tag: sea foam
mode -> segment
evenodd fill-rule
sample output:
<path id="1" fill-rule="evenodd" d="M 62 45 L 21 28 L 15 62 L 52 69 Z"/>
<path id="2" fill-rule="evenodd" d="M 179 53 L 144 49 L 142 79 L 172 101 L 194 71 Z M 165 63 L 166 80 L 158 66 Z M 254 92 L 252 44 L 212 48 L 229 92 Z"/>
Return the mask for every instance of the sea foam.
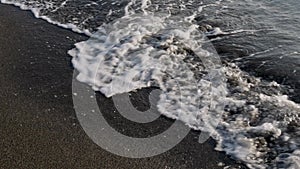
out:
<path id="1" fill-rule="evenodd" d="M 181 120 L 191 127 L 213 133 L 224 108 L 223 98 L 226 94 L 226 85 L 224 77 L 224 73 L 215 51 L 206 44 L 207 40 L 203 34 L 199 31 L 197 26 L 188 22 L 178 22 L 177 18 L 171 18 L 167 15 L 160 15 L 144 14 L 140 15 L 132 14 L 133 15 L 123 17 L 108 25 L 104 25 L 87 41 L 81 42 L 76 44 L 76 48 L 68 52 L 74 57 L 72 63 L 79 72 L 77 79 L 82 82 L 89 84 L 96 90 L 100 91 L 108 97 L 118 94 L 132 91 L 146 87 L 156 86 L 162 90 L 158 104 L 158 108 L 161 113 L 169 117 Z"/>
<path id="2" fill-rule="evenodd" d="M 238 65 L 226 62 L 221 65 L 216 53 L 203 34 L 198 29 L 198 25 L 191 23 L 198 13 L 194 11 L 190 11 L 185 4 L 191 5 L 194 1 L 189 1 L 182 4 L 177 4 L 172 1 L 161 4 L 156 2 L 151 5 L 150 1 L 141 1 L 138 8 L 134 0 L 128 4 L 124 10 L 125 16 L 121 17 L 110 23 L 104 24 L 95 32 L 91 32 L 92 29 L 83 29 L 78 22 L 59 22 L 47 15 L 43 15 L 41 11 L 47 8 L 53 10 L 68 4 L 65 0 L 59 5 L 50 6 L 45 3 L 19 1 L 1 0 L 2 3 L 13 4 L 22 8 L 31 10 L 36 16 L 56 25 L 89 35 L 91 39 L 76 44 L 76 48 L 68 52 L 73 58 L 72 63 L 79 72 L 78 80 L 91 85 L 94 90 L 100 91 L 108 97 L 121 93 L 128 92 L 145 87 L 156 86 L 162 90 L 158 104 L 158 108 L 161 113 L 168 117 L 181 120 L 192 128 L 209 132 L 217 142 L 217 150 L 225 152 L 235 158 L 242 161 L 250 168 L 299 168 L 300 155 L 299 151 L 300 135 L 299 125 L 300 119 L 300 105 L 290 100 L 282 91 L 284 87 L 274 82 L 270 82 L 254 77 L 239 69 Z M 205 34 L 209 36 L 229 36 L 243 32 L 249 32 L 255 34 L 257 30 L 238 30 L 226 32 L 216 28 Z M 222 0 L 214 4 L 200 6 L 198 12 L 203 12 L 204 8 L 222 6 Z M 235 1 L 225 2 L 227 7 Z M 163 14 L 153 11 L 164 11 L 170 11 Z M 173 14 L 183 12 L 184 16 Z M 110 10 L 109 15 L 115 12 Z"/>

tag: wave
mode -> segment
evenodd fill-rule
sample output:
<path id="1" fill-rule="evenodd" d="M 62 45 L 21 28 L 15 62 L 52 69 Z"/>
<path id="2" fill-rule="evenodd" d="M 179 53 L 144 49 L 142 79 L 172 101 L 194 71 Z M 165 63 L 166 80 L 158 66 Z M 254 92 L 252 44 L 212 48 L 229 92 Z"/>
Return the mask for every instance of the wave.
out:
<path id="1" fill-rule="evenodd" d="M 6 4 L 10 4 L 19 7 L 23 10 L 29 10 L 33 13 L 36 18 L 39 18 L 45 20 L 50 23 L 61 27 L 63 28 L 70 29 L 75 32 L 80 33 L 86 34 L 86 35 L 90 36 L 93 34 L 87 29 L 82 29 L 78 28 L 78 26 L 72 23 L 61 23 L 52 19 L 49 17 L 45 15 L 42 15 L 41 10 L 41 9 L 45 9 L 42 7 L 38 7 L 41 5 L 27 5 L 18 1 L 2 0 L 0 2 Z"/>
<path id="2" fill-rule="evenodd" d="M 169 1 L 164 3 L 153 1 L 133 1 L 127 2 L 118 10 L 107 10 L 105 16 L 107 22 L 99 25 L 93 24 L 89 27 L 90 22 L 85 22 L 83 12 L 68 19 L 64 22 L 55 19 L 44 12 L 51 9 L 54 13 L 68 5 L 68 1 L 63 1 L 53 6 L 36 1 L 30 2 L 1 0 L 2 3 L 13 4 L 27 10 L 31 10 L 37 18 L 42 18 L 53 24 L 90 36 L 89 40 L 75 44 L 76 48 L 69 51 L 75 69 L 79 71 L 78 80 L 88 84 L 108 97 L 142 88 L 154 86 L 159 87 L 162 91 L 158 105 L 159 112 L 168 117 L 181 120 L 193 129 L 209 132 L 217 142 L 216 150 L 225 152 L 235 158 L 242 161 L 250 168 L 300 168 L 300 144 L 299 126 L 300 118 L 300 105 L 292 101 L 284 93 L 284 86 L 252 76 L 240 69 L 236 64 L 220 60 L 217 53 L 205 35 L 213 37 L 218 36 L 229 36 L 243 32 L 249 32 L 254 33 L 261 30 L 234 30 L 225 32 L 218 28 L 212 28 L 201 32 L 201 25 L 193 22 L 198 14 L 203 12 L 204 8 L 217 7 L 223 8 L 227 2 L 219 1 L 209 4 L 203 4 L 191 11 L 191 6 L 199 3 L 192 1 L 177 2 Z M 84 5 L 102 5 L 97 2 L 89 2 Z M 96 17 L 94 13 L 88 16 Z M 81 11 L 76 9 L 76 13 Z M 91 17 L 94 23 L 95 19 Z"/>

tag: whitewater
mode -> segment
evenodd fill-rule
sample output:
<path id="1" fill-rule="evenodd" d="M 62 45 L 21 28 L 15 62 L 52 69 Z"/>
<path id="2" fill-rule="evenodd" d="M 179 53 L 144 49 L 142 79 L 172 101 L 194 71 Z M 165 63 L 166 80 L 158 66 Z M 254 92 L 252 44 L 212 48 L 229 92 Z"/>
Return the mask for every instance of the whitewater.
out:
<path id="1" fill-rule="evenodd" d="M 208 132 L 217 143 L 216 150 L 225 152 L 234 158 L 243 162 L 250 168 L 300 168 L 300 134 L 299 125 L 300 104 L 295 101 L 299 96 L 296 88 L 299 78 L 299 48 L 289 40 L 285 40 L 281 36 L 293 37 L 296 43 L 299 39 L 296 32 L 298 28 L 287 30 L 284 25 L 274 22 L 270 19 L 271 24 L 259 23 L 260 17 L 246 17 L 239 20 L 235 10 L 239 9 L 244 5 L 249 10 L 254 7 L 264 15 L 277 11 L 278 7 L 271 7 L 262 2 L 249 0 L 239 1 L 222 0 L 216 1 L 198 1 L 194 0 L 168 1 L 163 2 L 146 0 L 118 1 L 87 1 L 77 2 L 69 0 L 63 1 L 43 1 L 1 0 L 1 3 L 13 4 L 23 9 L 32 11 L 37 18 L 45 19 L 50 23 L 88 35 L 90 39 L 75 44 L 75 48 L 67 52 L 73 57 L 72 64 L 79 73 L 77 80 L 91 86 L 95 91 L 99 91 L 107 97 L 148 87 L 158 87 L 162 92 L 157 106 L 160 113 L 170 118 L 180 120 L 193 129 Z M 251 65 L 258 63 L 257 69 L 271 63 L 282 63 L 271 59 L 258 62 L 261 58 L 277 56 L 293 58 L 296 66 L 291 66 L 290 80 L 290 84 L 280 84 L 273 79 L 254 76 L 251 71 L 244 71 L 251 69 Z M 265 34 L 273 37 L 278 28 L 282 28 L 274 39 L 283 39 L 274 47 L 269 43 L 263 43 L 271 40 L 259 39 Z M 231 53 L 227 51 L 218 52 L 223 46 L 233 49 L 239 48 Z M 284 12 L 277 14 L 284 18 L 290 16 Z M 292 92 L 296 95 L 296 99 L 291 99 Z M 296 20 L 300 17 L 295 9 Z M 243 44 L 237 43 L 242 38 Z M 290 45 L 285 49 L 284 44 Z M 295 24 L 290 19 L 291 25 Z M 258 25 L 251 25 L 252 22 Z"/>

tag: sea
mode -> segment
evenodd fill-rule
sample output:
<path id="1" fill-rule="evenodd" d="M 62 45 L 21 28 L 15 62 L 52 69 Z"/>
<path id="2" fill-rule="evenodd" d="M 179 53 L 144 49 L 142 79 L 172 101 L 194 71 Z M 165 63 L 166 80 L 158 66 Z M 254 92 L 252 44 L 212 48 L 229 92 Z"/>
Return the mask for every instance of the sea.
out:
<path id="1" fill-rule="evenodd" d="M 157 106 L 160 113 L 167 117 L 180 120 L 193 129 L 208 132 L 217 143 L 215 149 L 226 153 L 234 159 L 241 161 L 248 167 L 252 169 L 275 169 L 279 168 L 300 169 L 300 117 L 300 4 L 298 0 L 178 0 L 70 0 L 1 0 L 1 3 L 16 5 L 25 10 L 31 10 L 37 18 L 45 19 L 50 23 L 90 36 L 88 40 L 74 44 L 75 48 L 67 51 L 72 58 L 72 64 L 79 73 L 77 80 L 90 85 L 95 91 L 99 91 L 107 97 L 144 88 L 157 87 L 162 91 Z"/>

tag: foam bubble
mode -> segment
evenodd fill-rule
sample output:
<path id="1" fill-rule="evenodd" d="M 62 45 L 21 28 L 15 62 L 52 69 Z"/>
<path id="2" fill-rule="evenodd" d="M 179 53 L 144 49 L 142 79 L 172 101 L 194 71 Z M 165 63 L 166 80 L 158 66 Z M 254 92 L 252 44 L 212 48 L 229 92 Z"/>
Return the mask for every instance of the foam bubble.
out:
<path id="1" fill-rule="evenodd" d="M 61 1 L 57 4 L 46 1 L 41 2 L 33 1 L 1 0 L 1 3 L 14 4 L 22 9 L 31 10 L 37 18 L 42 18 L 53 24 L 92 36 L 89 40 L 75 44 L 76 48 L 68 52 L 74 57 L 72 63 L 79 72 L 78 80 L 89 84 L 109 97 L 113 95 L 151 86 L 159 86 L 162 91 L 158 105 L 159 111 L 166 116 L 176 119 L 180 119 L 192 128 L 212 133 L 217 142 L 217 150 L 225 152 L 235 158 L 244 162 L 250 168 L 299 168 L 300 126 L 300 105 L 292 101 L 282 92 L 284 87 L 275 82 L 267 82 L 241 71 L 237 65 L 225 62 L 223 69 L 212 64 L 208 60 L 216 60 L 215 53 L 205 47 L 205 40 L 199 31 L 197 25 L 191 24 L 197 15 L 209 7 L 220 6 L 221 0 L 214 4 L 202 5 L 196 12 L 188 9 L 184 4 L 193 5 L 194 1 L 183 1 L 179 3 L 171 0 L 162 4 L 156 1 L 145 0 L 140 2 L 141 7 L 136 7 L 137 1 L 128 4 L 124 10 L 127 15 L 109 24 L 103 24 L 96 33 L 90 33 L 97 25 L 90 26 L 87 21 L 96 15 L 85 16 L 83 11 L 74 11 L 83 18 L 72 17 L 68 22 L 59 22 L 41 11 L 58 11 L 68 5 L 68 1 Z M 209 31 L 205 32 L 207 36 L 227 36 L 247 32 L 251 34 L 261 30 L 250 30 L 244 29 L 228 31 L 224 31 L 219 28 L 208 27 Z M 227 85 L 223 80 L 219 81 L 210 77 L 221 77 L 225 73 L 227 80 Z M 105 16 L 110 17 L 117 11 L 110 9 Z M 169 14 L 159 14 L 155 11 L 165 11 Z M 184 13 L 184 17 L 180 15 L 171 15 L 180 12 Z M 100 5 L 96 3 L 92 3 L 85 6 Z M 224 111 L 222 105 L 226 102 L 226 107 Z M 86 29 L 82 25 L 89 25 Z M 262 52 L 268 52 L 272 48 Z"/>
<path id="2" fill-rule="evenodd" d="M 78 33 L 82 33 L 87 35 L 89 36 L 93 34 L 87 29 L 82 29 L 78 27 L 78 25 L 73 24 L 75 23 L 61 23 L 52 19 L 49 17 L 45 15 L 41 14 L 41 10 L 45 8 L 51 8 L 51 5 L 48 3 L 41 4 L 34 1 L 28 2 L 28 4 L 17 1 L 11 0 L 1 0 L 1 3 L 7 4 L 11 4 L 19 7 L 23 10 L 28 10 L 32 11 L 32 12 L 36 18 L 40 18 L 50 23 L 67 29 L 71 29 L 73 31 Z M 64 1 L 63 3 L 65 3 Z M 53 6 L 52 7 L 53 9 Z"/>
<path id="3" fill-rule="evenodd" d="M 181 120 L 191 127 L 209 132 L 213 132 L 223 111 L 222 105 L 224 103 L 222 99 L 226 94 L 226 85 L 222 78 L 223 70 L 220 66 L 220 62 L 212 51 L 206 50 L 202 47 L 207 42 L 204 35 L 198 31 L 198 27 L 188 22 L 184 23 L 162 14 L 158 15 L 135 15 L 125 16 L 108 25 L 103 25 L 88 41 L 77 43 L 76 48 L 68 52 L 74 57 L 72 63 L 79 72 L 77 79 L 82 82 L 89 84 L 96 90 L 100 91 L 108 97 L 121 93 L 128 92 L 146 87 L 157 86 L 163 91 L 158 104 L 158 108 L 160 112 L 168 117 Z"/>

